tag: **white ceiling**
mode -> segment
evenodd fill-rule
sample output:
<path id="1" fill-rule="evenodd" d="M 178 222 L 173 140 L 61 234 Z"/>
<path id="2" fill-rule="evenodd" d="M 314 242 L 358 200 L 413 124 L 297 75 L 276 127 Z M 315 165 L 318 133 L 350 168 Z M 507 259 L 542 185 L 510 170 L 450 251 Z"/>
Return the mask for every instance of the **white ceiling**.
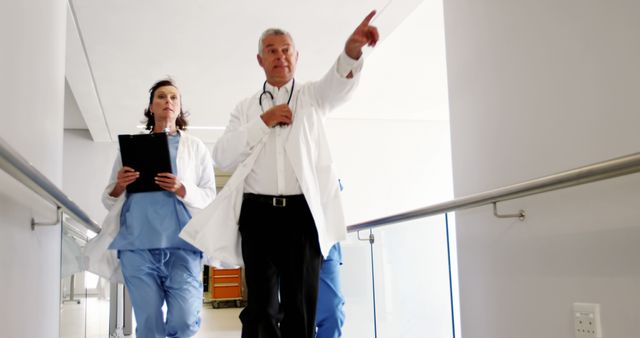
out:
<path id="1" fill-rule="evenodd" d="M 203 0 L 174 1 L 164 0 L 115 0 L 103 1 L 69 0 L 66 79 L 78 109 L 67 109 L 66 128 L 77 128 L 86 125 L 95 141 L 101 142 L 117 140 L 116 134 L 139 132 L 143 111 L 148 102 L 148 89 L 157 80 L 170 76 L 177 82 L 183 97 L 183 107 L 191 113 L 189 119 L 191 126 L 220 128 L 209 130 L 191 130 L 208 143 L 214 143 L 227 123 L 230 112 L 239 100 L 259 90 L 264 80 L 264 75 L 256 60 L 258 37 L 264 29 L 276 26 L 288 30 L 293 36 L 300 55 L 296 78 L 301 81 L 319 78 L 335 60 L 349 34 L 372 8 L 380 12 L 374 23 L 379 29 L 383 40 L 367 58 L 358 95 L 333 117 L 340 118 L 447 119 L 446 76 L 441 2 L 416 0 L 337 0 L 313 1 L 275 0 L 263 2 L 245 0 L 227 1 Z"/>

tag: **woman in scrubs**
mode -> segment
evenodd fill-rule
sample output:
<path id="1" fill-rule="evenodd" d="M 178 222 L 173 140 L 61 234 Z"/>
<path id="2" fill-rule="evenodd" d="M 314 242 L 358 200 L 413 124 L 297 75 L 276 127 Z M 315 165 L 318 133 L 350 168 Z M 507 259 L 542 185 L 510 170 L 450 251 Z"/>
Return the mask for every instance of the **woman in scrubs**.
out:
<path id="1" fill-rule="evenodd" d="M 181 338 L 192 337 L 200 328 L 200 311 L 202 304 L 201 262 L 203 253 L 177 236 L 191 217 L 192 213 L 207 206 L 215 196 L 215 182 L 212 161 L 208 150 L 202 141 L 186 133 L 187 121 L 181 105 L 181 93 L 171 80 L 163 80 L 154 84 L 150 90 L 149 104 L 144 113 L 146 120 L 146 129 L 154 133 L 167 132 L 172 171 L 159 173 L 154 181 L 162 190 L 147 192 L 127 193 L 125 188 L 140 176 L 135 168 L 123 167 L 119 155 L 116 160 L 110 180 L 103 196 L 103 202 L 111 212 L 119 212 L 119 229 L 108 249 L 116 250 L 126 285 L 129 291 L 136 320 L 136 337 L 141 338 L 177 337 Z M 165 303 L 167 311 L 165 320 L 162 309 Z"/>

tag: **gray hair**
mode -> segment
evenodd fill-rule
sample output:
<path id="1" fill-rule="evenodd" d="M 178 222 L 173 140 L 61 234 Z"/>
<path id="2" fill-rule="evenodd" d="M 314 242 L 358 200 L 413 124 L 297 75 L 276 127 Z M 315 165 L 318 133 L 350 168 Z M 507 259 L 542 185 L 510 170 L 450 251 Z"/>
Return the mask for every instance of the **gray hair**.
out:
<path id="1" fill-rule="evenodd" d="M 263 47 L 264 49 L 263 40 L 268 36 L 274 35 L 279 36 L 284 35 L 288 37 L 292 42 L 295 46 L 293 39 L 289 32 L 279 28 L 269 28 L 262 33 L 259 40 L 258 50 L 258 54 L 262 56 Z"/>

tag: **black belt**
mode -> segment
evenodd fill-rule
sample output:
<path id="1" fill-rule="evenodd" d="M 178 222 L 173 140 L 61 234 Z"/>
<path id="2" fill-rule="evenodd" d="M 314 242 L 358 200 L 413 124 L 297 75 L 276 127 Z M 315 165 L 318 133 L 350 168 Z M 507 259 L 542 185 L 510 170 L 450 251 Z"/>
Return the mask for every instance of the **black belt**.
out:
<path id="1" fill-rule="evenodd" d="M 295 195 L 282 195 L 280 196 L 264 195 L 249 193 L 243 193 L 243 200 L 259 202 L 260 203 L 268 204 L 274 207 L 284 207 L 296 205 L 302 202 L 306 202 L 303 194 Z"/>

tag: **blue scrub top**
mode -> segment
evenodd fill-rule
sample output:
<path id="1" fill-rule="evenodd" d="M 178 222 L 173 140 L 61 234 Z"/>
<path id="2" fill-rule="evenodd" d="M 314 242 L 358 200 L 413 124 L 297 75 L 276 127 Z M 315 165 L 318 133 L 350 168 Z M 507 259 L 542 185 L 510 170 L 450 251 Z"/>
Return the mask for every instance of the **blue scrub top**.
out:
<path id="1" fill-rule="evenodd" d="M 125 250 L 172 248 L 184 249 L 199 252 L 199 250 L 179 237 L 178 234 L 191 218 L 189 211 L 173 192 L 163 191 L 158 191 L 127 194 L 125 203 L 122 208 L 120 220 L 120 229 L 114 241 L 110 245 L 108 249 Z M 168 137 L 172 169 L 172 173 L 176 175 L 176 156 L 181 135 L 177 134 Z"/>

